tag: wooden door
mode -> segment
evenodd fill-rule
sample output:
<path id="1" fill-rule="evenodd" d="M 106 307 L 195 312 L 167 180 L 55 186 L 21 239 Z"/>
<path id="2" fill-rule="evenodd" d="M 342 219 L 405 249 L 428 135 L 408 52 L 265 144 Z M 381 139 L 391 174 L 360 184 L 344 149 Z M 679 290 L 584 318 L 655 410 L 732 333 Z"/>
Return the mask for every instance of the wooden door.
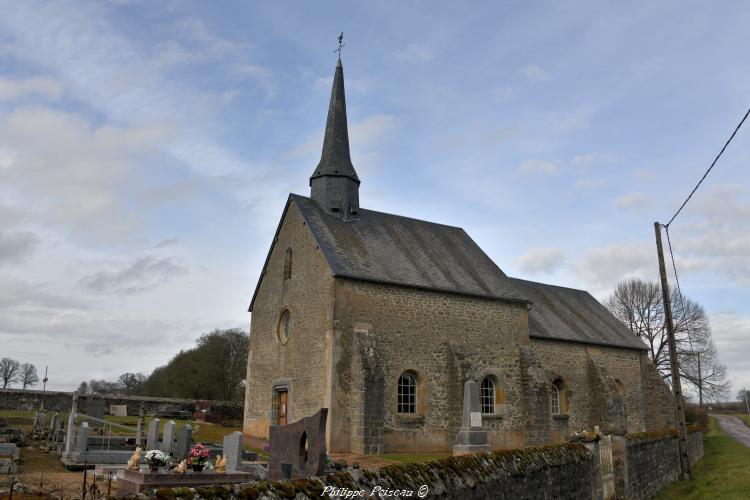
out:
<path id="1" fill-rule="evenodd" d="M 287 425 L 288 401 L 288 391 L 279 391 L 279 416 L 278 420 L 280 425 Z"/>

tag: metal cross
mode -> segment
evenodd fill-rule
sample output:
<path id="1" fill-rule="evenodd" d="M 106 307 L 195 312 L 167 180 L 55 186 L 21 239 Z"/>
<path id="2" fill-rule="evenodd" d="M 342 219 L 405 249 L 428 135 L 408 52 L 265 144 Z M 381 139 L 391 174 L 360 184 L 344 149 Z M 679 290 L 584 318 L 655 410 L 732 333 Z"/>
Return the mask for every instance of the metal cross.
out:
<path id="1" fill-rule="evenodd" d="M 343 33 L 342 31 L 338 38 L 338 48 L 333 51 L 339 53 L 339 57 L 340 59 L 341 52 L 345 44 L 343 41 Z"/>

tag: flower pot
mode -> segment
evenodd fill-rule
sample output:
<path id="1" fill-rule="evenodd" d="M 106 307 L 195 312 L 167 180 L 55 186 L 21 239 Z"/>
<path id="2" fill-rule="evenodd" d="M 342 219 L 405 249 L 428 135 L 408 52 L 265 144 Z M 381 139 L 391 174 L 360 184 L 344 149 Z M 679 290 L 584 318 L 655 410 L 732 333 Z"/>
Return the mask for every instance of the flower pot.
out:
<path id="1" fill-rule="evenodd" d="M 150 472 L 154 473 L 158 472 L 159 466 L 158 462 L 157 464 L 149 464 L 149 468 Z"/>
<path id="2" fill-rule="evenodd" d="M 191 466 L 193 471 L 196 472 L 201 472 L 204 468 L 204 463 L 200 463 L 196 464 L 192 464 Z"/>

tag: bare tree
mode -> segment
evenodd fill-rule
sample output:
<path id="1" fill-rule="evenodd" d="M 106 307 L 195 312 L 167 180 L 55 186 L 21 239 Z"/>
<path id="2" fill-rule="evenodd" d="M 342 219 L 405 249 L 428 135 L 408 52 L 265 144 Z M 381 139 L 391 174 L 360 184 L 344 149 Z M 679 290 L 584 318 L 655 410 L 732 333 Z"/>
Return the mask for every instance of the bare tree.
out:
<path id="1" fill-rule="evenodd" d="M 123 392 L 128 395 L 133 395 L 138 394 L 141 390 L 146 378 L 142 373 L 129 373 L 129 372 L 121 375 L 118 379 L 118 383 Z"/>
<path id="2" fill-rule="evenodd" d="M 23 389 L 25 389 L 28 387 L 32 387 L 39 382 L 39 378 L 37 374 L 37 369 L 33 364 L 27 363 L 23 363 L 20 367 L 20 371 L 19 380 L 22 385 Z"/>
<path id="3" fill-rule="evenodd" d="M 18 361 L 10 358 L 2 358 L 0 361 L 0 379 L 2 379 L 3 385 L 3 389 L 5 389 L 10 385 L 18 381 L 19 370 L 20 366 Z"/>
<path id="4" fill-rule="evenodd" d="M 704 308 L 699 304 L 673 290 L 670 292 L 674 319 L 675 338 L 681 369 L 681 374 L 697 391 L 700 399 L 718 400 L 725 395 L 729 385 L 726 381 L 726 368 L 718 362 L 718 356 L 711 340 L 711 328 Z M 646 343 L 652 361 L 667 383 L 671 383 L 671 375 L 668 344 L 662 296 L 659 283 L 633 278 L 619 283 L 613 293 L 604 302 L 605 306 L 636 335 Z M 700 358 L 702 372 L 698 375 L 698 362 Z"/>
<path id="5" fill-rule="evenodd" d="M 681 372 L 684 378 L 698 390 L 699 405 L 702 406 L 705 400 L 717 402 L 727 398 L 731 384 L 726 380 L 726 367 L 720 363 L 713 343 L 709 340 L 708 344 L 701 349 L 691 353 L 684 353 L 681 357 Z"/>

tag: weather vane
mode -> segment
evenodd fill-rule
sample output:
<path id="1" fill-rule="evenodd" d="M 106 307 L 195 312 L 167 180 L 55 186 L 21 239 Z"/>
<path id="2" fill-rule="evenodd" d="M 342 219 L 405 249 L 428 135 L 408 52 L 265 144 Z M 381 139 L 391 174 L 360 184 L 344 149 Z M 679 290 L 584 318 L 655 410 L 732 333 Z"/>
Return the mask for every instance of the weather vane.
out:
<path id="1" fill-rule="evenodd" d="M 339 60 L 340 58 L 341 52 L 345 44 L 343 41 L 343 33 L 342 31 L 338 38 L 338 48 L 334 50 L 334 52 L 338 52 L 339 56 Z"/>

